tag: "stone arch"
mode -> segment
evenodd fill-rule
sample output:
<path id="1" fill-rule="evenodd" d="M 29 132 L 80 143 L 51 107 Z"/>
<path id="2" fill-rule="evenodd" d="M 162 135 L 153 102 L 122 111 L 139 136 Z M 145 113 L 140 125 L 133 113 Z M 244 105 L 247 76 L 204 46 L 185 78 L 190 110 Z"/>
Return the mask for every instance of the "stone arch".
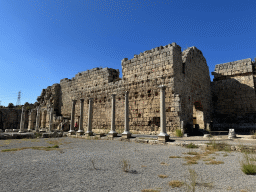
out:
<path id="1" fill-rule="evenodd" d="M 204 116 L 203 107 L 200 101 L 195 101 L 193 105 L 193 125 L 194 127 L 197 123 L 199 126 L 199 128 L 204 129 Z"/>

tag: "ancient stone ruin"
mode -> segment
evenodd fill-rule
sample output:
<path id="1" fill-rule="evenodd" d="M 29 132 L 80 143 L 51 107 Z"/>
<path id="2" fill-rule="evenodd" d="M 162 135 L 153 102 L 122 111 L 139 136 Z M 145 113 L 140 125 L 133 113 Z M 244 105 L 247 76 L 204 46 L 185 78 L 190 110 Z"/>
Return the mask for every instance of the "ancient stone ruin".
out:
<path id="1" fill-rule="evenodd" d="M 62 79 L 59 84 L 54 84 L 42 90 L 41 94 L 37 99 L 37 108 L 31 110 L 28 115 L 28 130 L 44 129 L 51 131 L 56 129 L 66 131 L 72 134 L 76 133 L 92 135 L 93 130 L 111 130 L 110 135 L 115 136 L 117 129 L 129 135 L 131 130 L 146 133 L 159 132 L 164 138 L 166 133 L 179 129 L 187 130 L 192 128 L 199 129 L 215 129 L 219 128 L 226 129 L 232 128 L 249 129 L 255 128 L 255 113 L 256 109 L 255 94 L 255 62 L 248 59 L 216 65 L 213 82 L 211 82 L 206 60 L 201 51 L 194 47 L 190 47 L 182 52 L 180 47 L 175 43 L 155 48 L 136 55 L 131 59 L 124 58 L 121 62 L 123 78 L 119 78 L 119 70 L 110 68 L 96 68 L 76 74 L 72 79 Z"/>

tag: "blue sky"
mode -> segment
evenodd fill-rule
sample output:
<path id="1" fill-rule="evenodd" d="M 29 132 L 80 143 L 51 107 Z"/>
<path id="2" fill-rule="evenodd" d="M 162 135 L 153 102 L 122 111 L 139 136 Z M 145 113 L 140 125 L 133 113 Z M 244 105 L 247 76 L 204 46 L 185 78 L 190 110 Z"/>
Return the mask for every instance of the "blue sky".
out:
<path id="1" fill-rule="evenodd" d="M 256 55 L 256 1 L 252 0 L 235 1 L 225 0 L 208 1 L 204 0 L 129 0 L 45 0 L 0 0 L 0 72 L 1 76 L 0 87 L 0 97 L 1 105 L 7 106 L 10 101 L 16 105 L 19 90 L 21 93 L 21 105 L 26 102 L 34 103 L 43 89 L 55 83 L 59 83 L 61 79 L 74 77 L 76 73 L 96 67 L 108 67 L 120 70 L 120 77 L 122 77 L 121 60 L 125 58 L 131 59 L 134 55 L 159 46 L 163 46 L 175 42 L 184 49 L 194 46 L 201 50 L 207 61 L 210 72 L 214 71 L 214 65 L 249 58 L 255 59 Z"/>

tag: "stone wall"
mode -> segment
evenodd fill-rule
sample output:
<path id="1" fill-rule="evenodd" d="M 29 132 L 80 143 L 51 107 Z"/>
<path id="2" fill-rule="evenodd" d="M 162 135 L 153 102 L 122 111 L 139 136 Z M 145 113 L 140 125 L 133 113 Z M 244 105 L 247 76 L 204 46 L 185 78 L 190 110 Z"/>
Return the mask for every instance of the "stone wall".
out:
<path id="1" fill-rule="evenodd" d="M 41 96 L 37 98 L 42 110 L 41 121 L 41 126 L 48 126 L 47 121 L 48 114 L 46 111 L 47 104 L 53 103 L 57 119 L 59 113 L 65 119 L 70 119 L 72 103 L 72 99 L 76 99 L 75 112 L 75 122 L 79 123 L 80 109 L 80 98 L 85 99 L 84 106 L 84 119 L 83 126 L 86 130 L 88 119 L 88 110 L 89 98 L 93 98 L 93 129 L 110 129 L 111 123 L 111 95 L 116 93 L 116 129 L 124 130 L 124 95 L 125 91 L 129 91 L 129 107 L 130 129 L 140 131 L 158 131 L 160 124 L 160 92 L 159 85 L 166 85 L 166 109 L 167 131 L 172 131 L 180 126 L 181 119 L 187 123 L 193 123 L 193 107 L 197 101 L 196 107 L 201 109 L 205 114 L 201 117 L 201 128 L 204 128 L 205 121 L 209 121 L 210 115 L 210 80 L 208 67 L 201 51 L 193 47 L 186 50 L 182 53 L 180 47 L 175 43 L 155 48 L 144 52 L 134 56 L 134 58 L 129 60 L 126 58 L 121 61 L 123 78 L 119 78 L 119 70 L 108 68 L 96 68 L 79 73 L 73 79 L 62 79 L 59 84 L 55 84 L 42 91 Z M 198 121 L 200 120 L 199 115 L 197 115 Z"/>
<path id="2" fill-rule="evenodd" d="M 2 108 L 4 109 L 0 109 L 0 129 L 4 129 L 2 130 L 9 129 L 20 129 L 21 110 L 22 109 L 8 108 Z M 29 112 L 25 111 L 25 125 L 28 125 L 28 113 Z"/>
<path id="3" fill-rule="evenodd" d="M 181 117 L 184 122 L 184 125 L 188 123 L 191 124 L 199 124 L 200 128 L 206 128 L 206 123 L 210 123 L 211 119 L 212 107 L 211 93 L 210 84 L 211 80 L 210 79 L 209 68 L 208 68 L 206 60 L 203 55 L 202 52 L 195 47 L 191 47 L 182 52 L 182 63 L 178 69 L 179 73 L 176 72 L 175 74 L 179 74 L 175 80 L 175 92 L 179 93 L 181 97 Z"/>
<path id="4" fill-rule="evenodd" d="M 255 93 L 255 75 L 254 68 L 255 64 L 250 58 L 232 62 L 216 65 L 213 73 L 214 77 L 212 85 L 212 92 L 214 104 L 214 120 L 215 126 L 219 126 L 219 124 L 224 124 L 221 126 L 227 127 L 231 124 L 239 124 L 244 123 L 251 124 L 251 126 L 254 126 L 256 116 L 255 115 L 256 110 Z"/>
<path id="5" fill-rule="evenodd" d="M 121 61 L 123 78 L 119 78 L 119 70 L 108 68 L 96 68 L 79 73 L 72 79 L 62 79 L 59 84 L 55 84 L 42 90 L 41 95 L 37 98 L 38 102 L 35 106 L 40 105 L 40 128 L 49 128 L 49 104 L 54 108 L 53 119 L 53 128 L 60 128 L 61 121 L 67 131 L 69 126 L 71 115 L 72 100 L 77 100 L 75 107 L 75 122 L 79 123 L 80 113 L 80 99 L 85 99 L 84 108 L 83 126 L 86 131 L 88 120 L 88 114 L 89 98 L 93 98 L 93 129 L 110 129 L 111 125 L 111 95 L 116 93 L 116 130 L 124 130 L 124 107 L 125 91 L 129 91 L 129 109 L 130 129 L 145 132 L 159 131 L 160 121 L 160 91 L 159 86 L 163 84 L 167 86 L 165 95 L 166 107 L 166 118 L 167 132 L 173 131 L 181 126 L 181 120 L 185 126 L 188 124 L 198 124 L 200 128 L 206 128 L 206 124 L 212 121 L 215 127 L 224 128 L 232 127 L 234 128 L 255 127 L 256 111 L 255 93 L 256 73 L 256 63 L 250 59 L 246 59 L 238 61 L 216 65 L 215 69 L 213 82 L 210 81 L 209 69 L 206 60 L 201 51 L 195 47 L 191 47 L 182 52 L 180 47 L 175 43 L 155 48 L 136 55 L 131 59 L 125 58 Z M 19 128 L 17 124 L 20 120 L 20 115 L 11 110 L 6 112 L 0 110 L 0 127 L 15 127 Z M 25 128 L 34 129 L 36 118 L 36 110 L 32 109 L 28 120 L 28 112 L 25 113 Z"/>

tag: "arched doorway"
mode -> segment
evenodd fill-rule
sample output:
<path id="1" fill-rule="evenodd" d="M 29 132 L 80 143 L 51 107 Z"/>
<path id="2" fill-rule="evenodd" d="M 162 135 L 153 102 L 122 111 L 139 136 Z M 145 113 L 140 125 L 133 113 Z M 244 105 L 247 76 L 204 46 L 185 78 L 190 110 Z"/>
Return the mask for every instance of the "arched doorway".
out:
<path id="1" fill-rule="evenodd" d="M 199 126 L 199 128 L 204 129 L 204 117 L 203 108 L 200 102 L 198 101 L 196 101 L 193 106 L 193 127 L 196 124 L 200 125 Z"/>

